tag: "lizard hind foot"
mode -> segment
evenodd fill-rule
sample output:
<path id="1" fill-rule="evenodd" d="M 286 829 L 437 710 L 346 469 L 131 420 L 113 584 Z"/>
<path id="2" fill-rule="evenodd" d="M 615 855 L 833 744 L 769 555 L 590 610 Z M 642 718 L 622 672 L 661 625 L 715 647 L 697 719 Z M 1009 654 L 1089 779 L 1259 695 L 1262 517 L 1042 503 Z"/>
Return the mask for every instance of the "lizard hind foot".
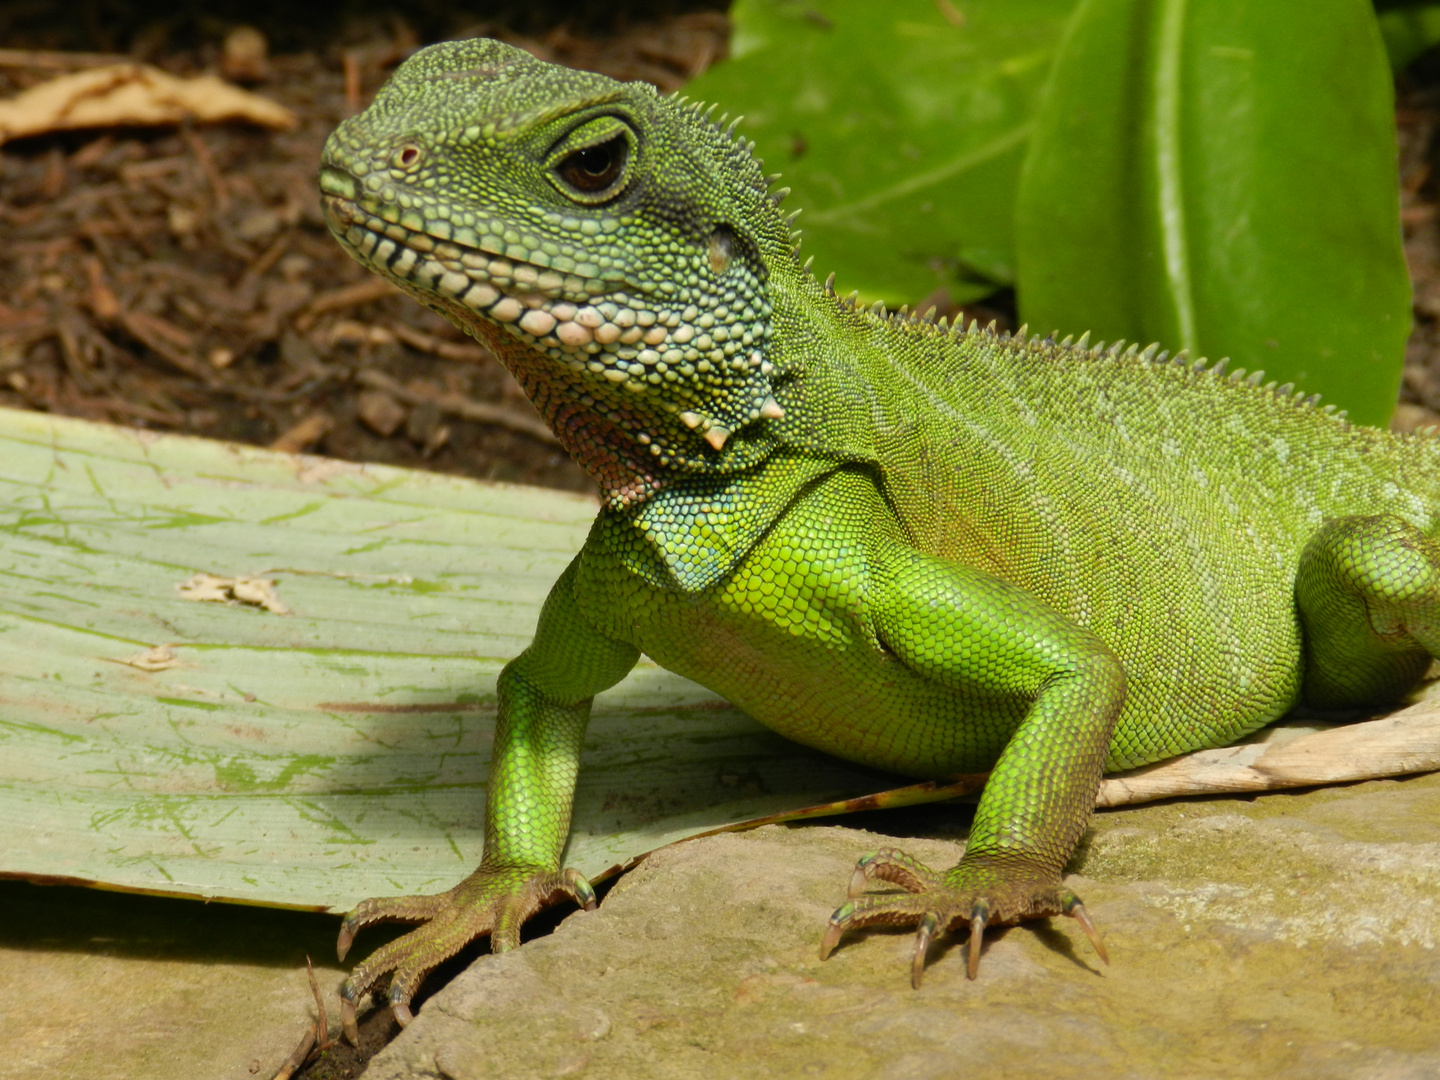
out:
<path id="1" fill-rule="evenodd" d="M 918 925 L 911 965 L 911 985 L 919 990 L 930 944 L 938 933 L 967 924 L 970 930 L 967 963 L 967 978 L 977 978 L 985 927 L 1062 913 L 1075 919 L 1104 963 L 1109 964 L 1108 952 L 1081 900 L 1071 891 L 1059 885 L 1058 875 L 1015 867 L 1006 868 L 963 862 L 942 875 L 898 849 L 883 849 L 861 858 L 849 884 L 849 899 L 832 914 L 819 952 L 822 961 L 829 957 L 847 931 L 869 925 Z M 866 885 L 874 879 L 900 885 L 904 892 L 865 893 Z"/>

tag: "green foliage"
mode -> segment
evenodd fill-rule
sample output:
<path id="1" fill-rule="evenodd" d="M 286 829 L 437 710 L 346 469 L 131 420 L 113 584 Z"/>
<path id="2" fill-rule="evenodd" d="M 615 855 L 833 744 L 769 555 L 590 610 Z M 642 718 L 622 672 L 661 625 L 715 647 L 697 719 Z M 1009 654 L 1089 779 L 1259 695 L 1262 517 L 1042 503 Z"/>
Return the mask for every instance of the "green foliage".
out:
<path id="1" fill-rule="evenodd" d="M 1308 0 L 1304 3 L 1239 5 L 1225 0 L 1084 0 L 1072 23 L 1038 115 L 1015 210 L 1021 316 L 1037 330 L 1090 331 L 1102 339 L 1123 338 L 1220 358 L 1327 396 L 1363 423 L 1384 424 L 1393 408 L 1409 323 L 1409 283 L 1400 243 L 1391 82 L 1370 6 L 1362 0 Z"/>
<path id="2" fill-rule="evenodd" d="M 1378 11 L 1379 28 L 1391 63 L 1397 71 L 1403 69 L 1423 53 L 1440 43 L 1440 4 L 1425 3 Z"/>
<path id="3" fill-rule="evenodd" d="M 818 273 L 836 272 L 838 286 L 893 305 L 918 302 L 942 284 L 962 303 L 1017 279 L 1022 318 L 1038 330 L 1082 331 L 1222 357 L 1323 394 L 1362 422 L 1384 423 L 1393 405 L 1409 322 L 1408 282 L 1400 249 L 1390 77 L 1372 9 L 1364 0 L 1312 0 L 1251 4 L 1222 0 L 906 0 L 880 6 L 860 0 L 742 0 L 735 6 L 735 59 L 707 71 L 687 92 L 741 114 L 767 168 L 783 173 Z M 1428 35 L 1430 8 L 1386 12 L 1387 36 L 1396 59 Z M 1409 47 L 1394 38 L 1401 25 L 1414 29 Z"/>
<path id="4" fill-rule="evenodd" d="M 758 156 L 792 188 L 807 252 L 844 287 L 895 305 L 914 302 L 943 285 L 960 301 L 980 297 L 1013 280 L 1013 199 L 1031 119 L 1064 24 L 1076 0 L 996 0 L 938 5 L 934 0 L 899 0 L 881 5 L 862 0 L 739 0 L 734 9 L 733 59 L 713 68 L 685 89 L 688 95 L 746 116 L 743 133 L 756 141 Z"/>

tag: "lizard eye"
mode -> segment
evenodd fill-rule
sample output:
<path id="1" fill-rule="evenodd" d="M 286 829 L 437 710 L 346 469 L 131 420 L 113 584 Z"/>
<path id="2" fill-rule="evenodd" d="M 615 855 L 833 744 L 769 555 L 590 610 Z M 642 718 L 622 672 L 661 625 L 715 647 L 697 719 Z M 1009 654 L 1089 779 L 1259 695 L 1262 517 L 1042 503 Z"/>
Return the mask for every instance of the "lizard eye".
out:
<path id="1" fill-rule="evenodd" d="M 586 202 L 597 201 L 596 196 L 612 195 L 624 173 L 629 154 L 629 146 L 625 137 L 620 135 L 600 144 L 580 149 L 563 158 L 555 168 L 556 175 L 573 192 L 584 197 Z"/>

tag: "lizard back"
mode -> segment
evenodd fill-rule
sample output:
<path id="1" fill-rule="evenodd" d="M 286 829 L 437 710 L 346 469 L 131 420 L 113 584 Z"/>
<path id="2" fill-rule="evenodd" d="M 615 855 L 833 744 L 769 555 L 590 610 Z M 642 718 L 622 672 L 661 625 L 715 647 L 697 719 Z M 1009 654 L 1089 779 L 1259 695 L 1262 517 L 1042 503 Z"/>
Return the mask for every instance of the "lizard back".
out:
<path id="1" fill-rule="evenodd" d="M 1292 593 L 1301 550 L 1324 520 L 1348 515 L 1392 513 L 1432 533 L 1440 510 L 1440 441 L 1426 433 L 1403 435 L 1354 425 L 1301 395 L 1217 364 L 1169 359 L 1154 349 L 1082 347 L 862 312 L 835 302 L 847 332 L 820 338 L 853 343 L 845 355 L 816 356 L 802 381 L 811 413 L 847 413 L 866 437 L 856 454 L 874 460 L 886 495 L 919 549 L 977 567 L 1022 587 L 1103 637 L 1125 664 L 1130 689 L 1111 767 L 1165 758 L 1201 723 L 1225 723 L 1203 741 L 1215 745 L 1267 724 L 1291 706 L 1299 689 L 1301 640 Z"/>

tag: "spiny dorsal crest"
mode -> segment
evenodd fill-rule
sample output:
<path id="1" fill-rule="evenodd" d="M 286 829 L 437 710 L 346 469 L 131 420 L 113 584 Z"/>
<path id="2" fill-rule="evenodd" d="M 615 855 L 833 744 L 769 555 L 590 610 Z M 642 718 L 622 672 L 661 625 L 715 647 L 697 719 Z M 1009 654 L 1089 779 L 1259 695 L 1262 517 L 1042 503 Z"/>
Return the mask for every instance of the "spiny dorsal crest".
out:
<path id="1" fill-rule="evenodd" d="M 1230 358 L 1224 358 L 1212 364 L 1204 357 L 1192 359 L 1186 349 L 1172 355 L 1154 341 L 1142 348 L 1138 342 L 1091 343 L 1091 332 L 1086 331 L 1077 338 L 1070 334 L 1057 343 L 1055 330 L 1042 339 L 1030 334 L 1024 324 L 1013 332 L 999 331 L 994 320 L 982 329 L 973 317 L 966 326 L 962 315 L 950 326 L 946 317 L 935 320 L 935 308 L 931 307 L 922 315 L 903 304 L 896 312 L 889 312 L 883 302 L 877 300 L 865 313 L 890 323 L 917 328 L 922 332 L 945 334 L 955 339 L 980 333 L 1034 352 L 1058 349 L 1073 357 L 1122 359 L 1149 366 L 1170 366 L 1180 368 L 1195 376 L 1206 375 L 1217 381 L 1258 388 L 1280 400 L 1342 419 L 1346 416 L 1333 405 L 1321 405 L 1321 395 L 1297 391 L 1293 383 L 1265 383 L 1263 370 L 1248 374 L 1241 367 L 1227 373 Z M 858 290 L 837 301 L 842 308 L 861 311 L 860 294 Z M 835 273 L 831 272 L 823 283 L 825 295 L 835 297 Z M 803 265 L 808 274 L 814 256 Z"/>

